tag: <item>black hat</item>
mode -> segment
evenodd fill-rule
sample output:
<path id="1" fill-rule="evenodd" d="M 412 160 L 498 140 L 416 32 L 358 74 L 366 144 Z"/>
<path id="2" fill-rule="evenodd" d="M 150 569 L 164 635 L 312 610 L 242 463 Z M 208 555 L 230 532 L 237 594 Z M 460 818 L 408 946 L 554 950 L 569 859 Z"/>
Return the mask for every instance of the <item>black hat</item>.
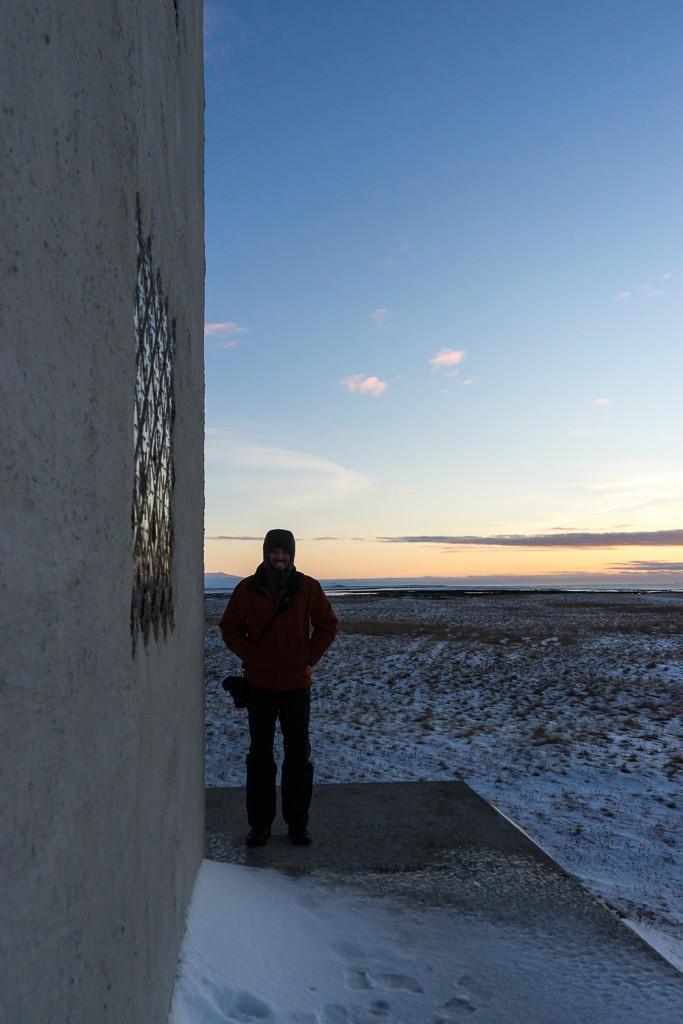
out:
<path id="1" fill-rule="evenodd" d="M 293 563 L 295 555 L 295 540 L 294 536 L 290 531 L 281 529 L 272 529 L 266 534 L 263 544 L 263 554 L 265 561 L 270 551 L 275 548 L 282 548 L 289 551 L 291 560 Z"/>

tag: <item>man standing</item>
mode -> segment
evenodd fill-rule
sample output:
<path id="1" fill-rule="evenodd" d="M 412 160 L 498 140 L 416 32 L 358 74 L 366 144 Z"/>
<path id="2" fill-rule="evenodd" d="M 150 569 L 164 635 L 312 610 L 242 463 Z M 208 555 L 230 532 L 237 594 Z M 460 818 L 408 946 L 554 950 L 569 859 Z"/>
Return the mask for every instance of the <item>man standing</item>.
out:
<path id="1" fill-rule="evenodd" d="M 335 638 L 339 621 L 320 585 L 316 580 L 297 571 L 294 565 L 295 539 L 290 530 L 270 530 L 264 539 L 263 560 L 253 575 L 245 578 L 235 588 L 220 622 L 221 633 L 228 648 L 242 660 L 248 685 L 247 702 L 250 742 L 247 758 L 247 815 L 250 828 L 246 841 L 250 847 L 263 846 L 269 837 L 276 810 L 276 766 L 273 755 L 275 727 L 279 716 L 285 754 L 281 775 L 282 814 L 294 845 L 308 845 L 311 841 L 308 825 L 313 775 L 309 734 L 311 670 Z"/>

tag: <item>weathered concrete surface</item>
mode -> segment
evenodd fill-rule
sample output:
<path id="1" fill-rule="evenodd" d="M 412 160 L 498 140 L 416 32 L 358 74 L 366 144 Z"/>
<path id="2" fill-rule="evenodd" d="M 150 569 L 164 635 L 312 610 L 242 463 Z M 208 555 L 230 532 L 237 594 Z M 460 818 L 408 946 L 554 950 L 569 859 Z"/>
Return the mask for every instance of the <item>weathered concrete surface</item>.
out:
<path id="1" fill-rule="evenodd" d="M 349 886 L 375 900 L 395 899 L 446 916 L 450 934 L 461 937 L 465 960 L 471 936 L 488 937 L 491 963 L 467 964 L 491 994 L 489 1006 L 479 1008 L 477 1019 L 503 1024 L 516 1019 L 505 1007 L 505 982 L 519 990 L 519 972 L 528 972 L 531 986 L 524 1018 L 531 1024 L 548 1024 L 548 993 L 562 993 L 563 1004 L 552 1019 L 582 1022 L 599 1019 L 602 1024 L 680 1024 L 683 1001 L 683 977 L 543 852 L 527 836 L 462 782 L 328 785 L 315 786 L 311 825 L 314 842 L 309 848 L 296 848 L 289 842 L 283 822 L 276 821 L 271 839 L 265 847 L 250 851 L 243 845 L 246 828 L 243 789 L 208 789 L 206 796 L 206 856 L 210 859 L 265 868 L 296 876 L 307 874 L 336 885 Z"/>
<path id="2" fill-rule="evenodd" d="M 167 1018 L 185 912 L 203 850 L 203 613 L 202 600 L 203 450 L 203 105 L 201 0 L 141 4 L 132 0 L 36 0 L 3 5 L 0 48 L 2 191 L 0 199 L 0 300 L 2 359 L 0 378 L 0 645 L 0 791 L 2 803 L 0 1019 L 6 1024 L 161 1024 Z M 132 651 L 130 617 L 133 570 L 131 525 L 136 344 L 134 326 L 138 196 L 145 239 L 151 236 L 154 261 L 176 326 L 174 552 L 175 630 Z"/>
<path id="3" fill-rule="evenodd" d="M 553 864 L 520 830 L 509 824 L 465 783 L 457 781 L 446 783 L 404 783 L 316 785 L 311 813 L 311 830 L 316 842 L 302 852 L 286 841 L 286 825 L 276 819 L 271 840 L 264 848 L 249 850 L 242 844 L 247 831 L 244 790 L 240 788 L 207 788 L 206 793 L 206 852 L 210 859 L 247 863 L 254 857 L 260 866 L 311 870 L 353 875 L 369 873 L 415 872 L 424 869 L 445 850 L 456 848 L 460 850 L 487 849 L 508 854 L 526 854 Z"/>

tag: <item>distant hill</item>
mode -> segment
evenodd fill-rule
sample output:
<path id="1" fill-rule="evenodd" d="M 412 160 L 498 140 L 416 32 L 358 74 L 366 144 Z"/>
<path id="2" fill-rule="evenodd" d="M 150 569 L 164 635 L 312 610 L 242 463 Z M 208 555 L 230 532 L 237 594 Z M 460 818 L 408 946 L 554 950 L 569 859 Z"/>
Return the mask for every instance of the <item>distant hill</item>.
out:
<path id="1" fill-rule="evenodd" d="M 435 588 L 455 586 L 461 581 L 450 578 L 422 576 L 424 577 L 397 577 L 375 578 L 328 579 L 320 581 L 325 589 L 344 588 L 417 588 L 426 587 Z"/>
<path id="2" fill-rule="evenodd" d="M 241 579 L 242 577 L 219 572 L 204 573 L 204 590 L 232 590 Z"/>

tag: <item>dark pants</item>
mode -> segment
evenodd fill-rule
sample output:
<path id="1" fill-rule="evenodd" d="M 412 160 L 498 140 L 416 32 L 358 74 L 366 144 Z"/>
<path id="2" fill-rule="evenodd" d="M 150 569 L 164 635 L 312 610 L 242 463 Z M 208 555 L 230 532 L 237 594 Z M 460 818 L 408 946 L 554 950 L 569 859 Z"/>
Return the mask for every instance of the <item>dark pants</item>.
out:
<path id="1" fill-rule="evenodd" d="M 249 689 L 247 702 L 250 738 L 250 746 L 246 761 L 247 769 L 247 814 L 250 827 L 269 827 L 276 815 L 276 766 L 273 755 L 273 747 L 276 723 L 279 718 L 283 738 L 284 754 L 281 777 L 282 816 L 291 829 L 307 826 L 312 793 L 313 766 L 310 760 L 311 749 L 309 738 L 310 703 L 310 688 L 290 691 Z"/>

